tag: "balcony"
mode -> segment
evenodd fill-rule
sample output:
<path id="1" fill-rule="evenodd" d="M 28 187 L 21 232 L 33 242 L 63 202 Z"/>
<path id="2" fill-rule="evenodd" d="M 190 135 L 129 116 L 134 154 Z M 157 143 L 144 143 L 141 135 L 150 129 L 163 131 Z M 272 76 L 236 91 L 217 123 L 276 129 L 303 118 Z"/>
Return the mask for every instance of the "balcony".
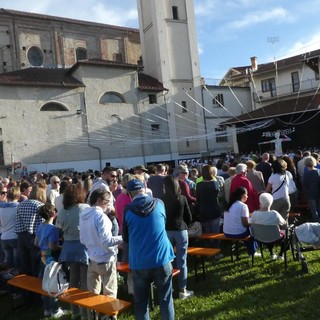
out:
<path id="1" fill-rule="evenodd" d="M 278 86 L 271 91 L 266 92 L 262 92 L 262 90 L 254 92 L 253 94 L 253 98 L 255 102 L 263 101 L 263 102 L 275 99 L 277 99 L 280 97 L 286 97 L 290 96 L 295 95 L 299 92 L 302 93 L 306 93 L 306 92 L 315 90 L 319 87 L 320 80 L 315 79 L 310 79 L 300 82 L 300 89 L 298 84 L 294 87 L 292 83 L 281 86 Z"/>

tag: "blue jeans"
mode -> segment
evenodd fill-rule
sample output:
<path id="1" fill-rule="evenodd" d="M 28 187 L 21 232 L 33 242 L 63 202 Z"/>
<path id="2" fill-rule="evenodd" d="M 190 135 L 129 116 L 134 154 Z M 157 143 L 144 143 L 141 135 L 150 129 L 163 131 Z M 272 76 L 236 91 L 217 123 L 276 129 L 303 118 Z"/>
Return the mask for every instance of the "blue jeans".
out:
<path id="1" fill-rule="evenodd" d="M 251 236 L 251 239 L 243 242 L 247 249 L 248 255 L 252 255 L 257 251 L 258 247 L 258 243 Z M 244 238 L 251 235 L 250 232 L 249 227 L 244 233 L 240 234 L 232 234 L 224 233 L 225 236 L 229 238 Z"/>
<path id="2" fill-rule="evenodd" d="M 172 293 L 172 268 L 171 261 L 165 265 L 161 267 L 151 269 L 139 270 L 132 270 L 133 283 L 134 289 L 134 302 L 135 316 L 137 320 L 149 320 L 149 308 L 150 286 L 153 281 L 155 282 L 157 288 L 159 300 L 160 308 L 160 316 L 161 320 L 174 320 L 174 309 Z"/>
<path id="3" fill-rule="evenodd" d="M 9 239 L 7 240 L 1 240 L 2 247 L 4 254 L 5 258 L 5 262 L 11 267 L 13 267 L 17 270 L 19 265 L 18 260 L 18 254 L 17 243 L 17 239 Z"/>
<path id="4" fill-rule="evenodd" d="M 176 248 L 176 267 L 180 270 L 179 277 L 179 288 L 180 290 L 186 288 L 187 284 L 187 258 L 188 238 L 188 234 L 187 230 L 183 230 L 179 231 L 167 231 L 167 234 L 170 241 L 174 248 L 175 246 Z"/>
<path id="5" fill-rule="evenodd" d="M 203 222 L 201 222 L 203 233 L 219 233 L 220 231 L 220 217 L 218 218 Z M 210 247 L 212 246 L 215 248 L 220 248 L 220 241 L 218 240 L 207 240 L 205 241 L 205 245 L 206 247 Z"/>

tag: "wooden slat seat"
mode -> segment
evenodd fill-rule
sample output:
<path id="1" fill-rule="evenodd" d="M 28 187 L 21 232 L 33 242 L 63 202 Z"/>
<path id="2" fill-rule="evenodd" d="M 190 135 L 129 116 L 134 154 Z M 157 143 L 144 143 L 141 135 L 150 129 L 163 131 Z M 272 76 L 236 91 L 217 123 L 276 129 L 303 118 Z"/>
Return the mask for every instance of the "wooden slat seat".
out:
<path id="1" fill-rule="evenodd" d="M 194 257 L 194 267 L 196 279 L 198 276 L 197 268 L 198 264 L 198 260 L 199 256 L 201 258 L 202 274 L 202 278 L 205 279 L 205 263 L 204 258 L 209 257 L 213 257 L 217 255 L 221 252 L 221 250 L 217 248 L 213 248 L 195 247 L 188 247 L 187 252 L 188 255 Z"/>
<path id="2" fill-rule="evenodd" d="M 235 238 L 227 237 L 222 233 L 203 233 L 199 238 L 199 239 L 206 240 L 215 240 L 228 241 L 229 243 L 230 251 L 231 261 L 234 262 L 234 254 L 236 257 L 236 259 L 239 259 L 239 246 L 240 242 L 248 241 L 252 238 L 250 236 L 239 238 Z"/>
<path id="3" fill-rule="evenodd" d="M 67 303 L 76 305 L 93 310 L 99 313 L 111 316 L 115 316 L 119 314 L 130 307 L 131 303 L 127 301 L 114 298 L 109 296 L 101 295 L 96 294 L 90 291 L 83 290 L 76 288 L 69 288 L 67 291 L 57 297 L 59 300 Z M 14 277 L 6 282 L 9 283 L 7 284 L 29 291 L 42 295 L 46 296 L 50 296 L 47 292 L 42 290 L 42 279 L 23 274 Z"/>

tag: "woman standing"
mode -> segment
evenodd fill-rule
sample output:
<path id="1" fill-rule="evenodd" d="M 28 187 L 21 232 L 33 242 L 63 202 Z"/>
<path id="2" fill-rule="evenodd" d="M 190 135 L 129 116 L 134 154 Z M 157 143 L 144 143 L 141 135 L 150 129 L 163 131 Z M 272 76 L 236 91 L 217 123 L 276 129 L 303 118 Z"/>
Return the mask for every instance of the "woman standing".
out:
<path id="1" fill-rule="evenodd" d="M 64 241 L 60 255 L 59 261 L 65 263 L 70 269 L 70 287 L 75 287 L 83 290 L 87 290 L 87 278 L 88 256 L 86 248 L 83 244 L 80 243 L 79 226 L 79 217 L 83 210 L 90 206 L 84 203 L 84 193 L 79 188 L 79 184 L 73 184 L 68 186 L 64 192 L 63 199 L 63 208 L 60 209 L 56 224 L 62 230 Z M 74 305 L 71 305 L 71 309 L 73 314 L 73 318 L 77 316 L 81 313 L 81 317 L 87 320 L 87 311 L 84 309 Z"/>
<path id="2" fill-rule="evenodd" d="M 220 221 L 221 213 L 219 204 L 218 199 L 219 190 L 219 186 L 218 182 L 215 177 L 217 173 L 217 168 L 210 165 L 205 165 L 202 170 L 202 174 L 203 180 L 197 183 L 196 190 L 196 196 L 200 218 L 201 225 L 204 233 L 219 233 L 220 229 Z M 214 246 L 219 247 L 219 242 L 215 241 Z"/>
<path id="3" fill-rule="evenodd" d="M 17 233 L 18 247 L 18 257 L 20 265 L 20 271 L 28 275 L 38 277 L 40 265 L 40 249 L 33 244 L 38 226 L 42 223 L 42 219 L 37 210 L 46 203 L 46 184 L 41 183 L 33 186 L 33 187 L 28 199 L 19 203 L 17 207 L 15 231 Z"/>
<path id="4" fill-rule="evenodd" d="M 286 171 L 287 167 L 287 163 L 282 159 L 279 159 L 272 164 L 273 172 L 268 181 L 268 184 L 266 188 L 266 192 L 268 192 L 272 194 L 274 200 L 270 210 L 278 211 L 285 220 L 288 221 L 289 211 L 291 206 L 290 202 L 289 193 L 289 181 L 293 179 L 292 174 L 288 171 Z"/>
<path id="5" fill-rule="evenodd" d="M 163 199 L 165 206 L 167 218 L 166 227 L 168 237 L 174 247 L 176 247 L 176 261 L 177 267 L 180 271 L 179 278 L 179 298 L 184 299 L 191 298 L 195 293 L 186 289 L 187 283 L 187 259 L 188 237 L 187 229 L 192 220 L 192 216 L 186 197 L 181 194 L 181 190 L 179 184 L 178 179 L 171 176 L 166 176 L 164 179 L 164 189 L 165 191 Z"/>
<path id="6" fill-rule="evenodd" d="M 1 237 L 2 249 L 3 249 L 5 261 L 8 266 L 18 269 L 19 264 L 18 264 L 17 241 L 17 235 L 15 232 L 16 214 L 18 203 L 20 196 L 20 191 L 19 187 L 13 187 L 8 190 L 7 195 L 7 202 L 0 202 L 0 228 L 2 232 Z"/>

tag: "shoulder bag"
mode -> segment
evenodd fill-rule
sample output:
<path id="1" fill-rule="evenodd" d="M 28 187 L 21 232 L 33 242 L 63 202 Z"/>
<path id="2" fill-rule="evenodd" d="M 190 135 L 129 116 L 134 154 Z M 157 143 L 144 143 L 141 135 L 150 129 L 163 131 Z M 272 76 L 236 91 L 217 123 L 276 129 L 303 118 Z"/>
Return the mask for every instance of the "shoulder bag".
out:
<path id="1" fill-rule="evenodd" d="M 69 285 L 66 274 L 62 268 L 62 264 L 54 261 L 51 261 L 45 268 L 43 277 L 42 282 L 42 290 L 47 291 L 50 296 L 55 297 L 59 296 L 63 293 L 68 289 Z"/>

